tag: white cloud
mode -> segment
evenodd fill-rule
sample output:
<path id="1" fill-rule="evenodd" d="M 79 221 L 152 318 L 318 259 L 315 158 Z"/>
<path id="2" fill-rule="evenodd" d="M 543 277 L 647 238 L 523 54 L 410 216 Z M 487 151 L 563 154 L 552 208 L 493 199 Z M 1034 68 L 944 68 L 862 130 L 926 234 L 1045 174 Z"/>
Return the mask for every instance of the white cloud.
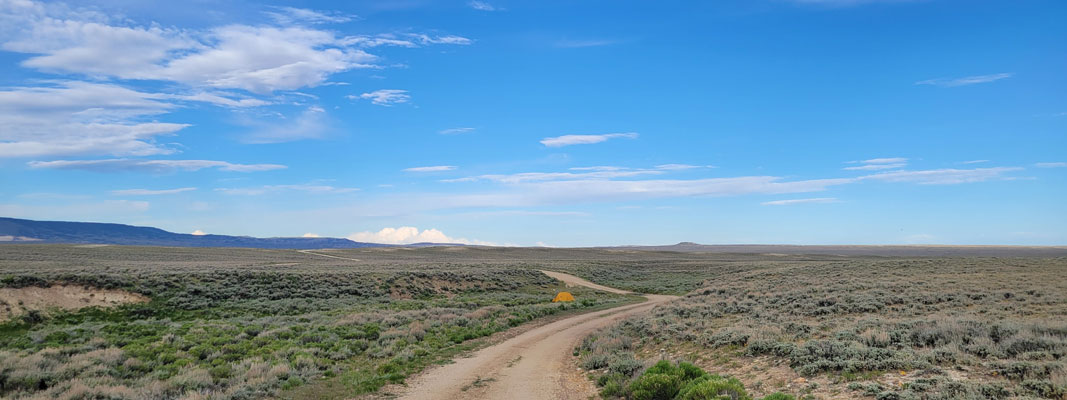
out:
<path id="1" fill-rule="evenodd" d="M 319 139 L 325 137 L 328 131 L 327 114 L 321 107 L 313 106 L 307 108 L 300 114 L 291 119 L 282 116 L 282 120 L 248 119 L 244 120 L 246 124 L 252 127 L 253 131 L 240 137 L 242 142 L 260 144 L 267 143 L 279 143 L 310 139 Z"/>
<path id="2" fill-rule="evenodd" d="M 260 107 L 280 102 L 274 93 L 324 85 L 331 75 L 359 68 L 380 68 L 378 57 L 365 51 L 369 46 L 390 45 L 410 47 L 471 44 L 471 39 L 453 35 L 430 35 L 415 33 L 341 37 L 332 31 L 310 28 L 306 24 L 347 22 L 354 17 L 344 14 L 277 6 L 269 13 L 277 24 L 255 25 L 234 24 L 205 28 L 164 27 L 156 23 L 142 23 L 56 4 L 9 0 L 0 3 L 0 49 L 26 55 L 20 65 L 47 73 L 81 76 L 92 82 L 46 82 L 35 87 L 18 87 L 0 92 L 0 157 L 24 157 L 80 155 L 139 156 L 174 153 L 172 149 L 154 142 L 158 137 L 177 133 L 189 124 L 157 121 L 150 118 L 170 113 L 185 102 L 197 102 L 230 108 Z M 315 114 L 306 111 L 292 119 L 295 123 L 248 137 L 255 142 L 276 142 L 319 137 L 323 131 Z M 161 93 L 145 93 L 121 87 L 113 82 L 146 80 Z M 405 96 L 377 98 L 374 103 L 407 101 Z"/>
<path id="3" fill-rule="evenodd" d="M 410 96 L 406 90 L 390 89 L 383 89 L 361 94 L 357 97 L 353 95 L 346 96 L 351 99 L 369 99 L 373 104 L 385 106 L 390 106 L 396 104 L 406 103 L 410 101 Z"/>
<path id="4" fill-rule="evenodd" d="M 1060 168 L 1067 167 L 1067 162 L 1043 162 L 1041 163 L 1037 163 L 1033 165 L 1037 167 L 1040 168 Z"/>
<path id="5" fill-rule="evenodd" d="M 702 166 L 683 164 L 664 164 L 655 166 L 656 169 L 663 170 L 673 171 L 695 169 L 702 168 Z"/>
<path id="6" fill-rule="evenodd" d="M 146 118 L 169 112 L 174 106 L 160 100 L 162 96 L 132 90 L 109 84 L 78 82 L 55 82 L 47 86 L 33 87 L 19 87 L 0 91 L 0 151 L 0 157 L 27 157 L 86 154 L 103 154 L 116 156 L 166 154 L 174 151 L 154 142 L 155 137 L 172 134 L 189 125 L 151 121 Z"/>
<path id="7" fill-rule="evenodd" d="M 573 167 L 568 169 L 575 172 L 532 172 L 508 174 L 491 174 L 444 180 L 442 182 L 470 182 L 482 180 L 513 184 L 526 182 L 572 180 L 605 179 L 622 178 L 664 174 L 669 172 L 687 170 L 702 167 L 693 165 L 679 164 L 662 164 L 650 169 L 636 169 L 614 166 L 603 166 Z"/>
<path id="8" fill-rule="evenodd" d="M 509 174 L 492 174 L 449 180 L 454 182 L 484 180 L 515 184 L 525 182 L 542 181 L 576 180 L 585 179 L 604 179 L 641 176 L 646 175 L 658 175 L 664 172 L 656 170 L 620 170 L 608 169 L 606 170 L 590 170 L 590 172 L 571 173 L 569 172 L 536 172 Z"/>
<path id="9" fill-rule="evenodd" d="M 571 40 L 563 39 L 565 40 L 560 40 L 554 43 L 555 47 L 566 48 L 575 48 L 598 47 L 616 44 L 618 42 L 613 40 L 599 39 Z"/>
<path id="10" fill-rule="evenodd" d="M 485 11 L 497 11 L 501 9 L 499 9 L 491 4 L 487 2 L 475 0 L 472 0 L 467 3 L 469 7 L 476 10 Z"/>
<path id="11" fill-rule="evenodd" d="M 1018 167 L 995 167 L 993 168 L 959 169 L 945 169 L 910 171 L 898 171 L 886 172 L 860 177 L 859 180 L 876 180 L 890 182 L 904 182 L 928 185 L 941 185 L 979 182 L 996 179 L 1002 179 L 1007 172 L 1022 170 Z"/>
<path id="12" fill-rule="evenodd" d="M 333 23 L 342 23 L 351 21 L 357 18 L 355 15 L 349 15 L 337 12 L 320 11 L 290 7 L 274 7 L 277 11 L 265 12 L 269 16 L 280 24 L 287 25 L 302 23 L 318 24 Z"/>
<path id="13" fill-rule="evenodd" d="M 471 132 L 475 130 L 475 128 L 467 127 L 462 127 L 456 128 L 445 129 L 438 132 L 439 134 L 450 135 L 457 134 L 461 134 Z"/>
<path id="14" fill-rule="evenodd" d="M 895 157 L 893 158 L 880 158 L 858 161 L 854 161 L 849 163 L 858 163 L 862 165 L 842 168 L 845 170 L 853 170 L 868 171 L 875 170 L 898 169 L 906 166 L 908 159 L 904 158 Z"/>
<path id="15" fill-rule="evenodd" d="M 763 205 L 781 206 L 783 205 L 806 204 L 815 204 L 834 203 L 839 201 L 835 198 L 806 198 L 804 199 L 791 199 L 785 200 L 769 201 L 761 203 Z"/>
<path id="16" fill-rule="evenodd" d="M 433 166 L 415 167 L 403 169 L 404 172 L 439 172 L 455 170 L 458 167 L 454 166 L 441 165 L 443 166 Z"/>
<path id="17" fill-rule="evenodd" d="M 197 190 L 195 187 L 184 187 L 186 188 L 166 189 L 161 190 L 141 189 L 134 189 L 114 190 L 110 192 L 112 195 L 123 196 L 142 196 L 165 195 L 187 192 Z"/>
<path id="18" fill-rule="evenodd" d="M 976 76 L 972 76 L 960 78 L 939 78 L 920 81 L 915 83 L 917 85 L 931 85 L 945 87 L 954 87 L 993 82 L 1012 77 L 1014 73 L 999 73 L 997 74 L 984 75 Z"/>
<path id="19" fill-rule="evenodd" d="M 338 37 L 334 32 L 304 27 L 301 23 L 337 23 L 352 20 L 351 15 L 287 7 L 276 7 L 269 14 L 278 24 L 256 26 L 233 24 L 198 30 L 134 24 L 127 20 L 92 13 L 58 12 L 58 8 L 27 1 L 0 8 L 0 20 L 5 27 L 0 49 L 32 55 L 21 65 L 45 71 L 79 74 L 91 77 L 169 81 L 202 88 L 241 89 L 264 95 L 279 90 L 291 90 L 323 84 L 329 75 L 354 69 L 376 67 L 377 57 L 359 48 L 387 44 L 410 47 L 441 44 L 464 45 L 472 43 L 470 39 L 453 35 L 433 36 L 417 33 L 403 34 L 404 40 L 392 35 Z"/>
<path id="20" fill-rule="evenodd" d="M 406 35 L 418 43 L 425 45 L 436 44 L 465 45 L 473 44 L 473 40 L 463 37 L 454 35 L 436 36 L 429 36 L 431 35 L 413 33 Z"/>
<path id="21" fill-rule="evenodd" d="M 565 135 L 556 137 L 545 138 L 539 142 L 547 147 L 558 147 L 581 144 L 594 144 L 617 138 L 623 138 L 634 139 L 638 137 L 638 133 L 608 133 L 610 134 L 590 135 Z"/>
<path id="22" fill-rule="evenodd" d="M 297 184 L 295 185 L 266 185 L 258 187 L 244 188 L 216 188 L 215 191 L 230 195 L 261 195 L 271 193 L 286 191 L 297 191 L 316 194 L 338 194 L 355 192 L 361 190 L 357 188 L 336 187 L 328 185 L 312 184 Z"/>
<path id="23" fill-rule="evenodd" d="M 240 172 L 253 172 L 274 170 L 287 168 L 283 165 L 271 164 L 236 164 L 222 161 L 204 160 L 149 160 L 127 159 L 104 159 L 102 160 L 67 160 L 45 161 L 32 161 L 26 164 L 31 168 L 48 169 L 82 170 L 98 172 L 136 172 L 165 173 L 177 171 L 195 171 L 208 168 L 216 168 L 223 171 Z"/>
<path id="24" fill-rule="evenodd" d="M 203 236 L 208 234 L 199 229 L 197 229 L 190 233 L 191 235 L 198 236 Z"/>
<path id="25" fill-rule="evenodd" d="M 306 238 L 320 238 L 321 236 L 317 234 L 313 233 L 306 233 L 301 236 L 301 237 Z"/>
<path id="26" fill-rule="evenodd" d="M 210 92 L 208 91 L 203 91 L 192 94 L 178 94 L 167 96 L 176 100 L 202 102 L 224 107 L 237 108 L 245 108 L 265 106 L 275 103 L 265 100 L 246 97 L 227 92 L 217 91 Z"/>
<path id="27" fill-rule="evenodd" d="M 358 242 L 389 244 L 437 243 L 448 243 L 482 245 L 493 246 L 493 243 L 476 240 L 449 237 L 442 232 L 436 229 L 430 229 L 420 230 L 415 227 L 404 227 L 392 228 L 388 227 L 376 232 L 358 232 L 347 236 L 348 239 Z"/>
<path id="28" fill-rule="evenodd" d="M 495 175 L 485 175 L 446 180 L 452 182 L 490 181 L 506 185 L 495 191 L 458 195 L 427 196 L 418 200 L 399 200 L 393 205 L 416 203 L 410 207 L 438 209 L 476 207 L 527 207 L 592 202 L 615 202 L 662 198 L 702 196 L 734 196 L 754 194 L 786 194 L 819 192 L 835 186 L 871 181 L 913 183 L 927 185 L 942 185 L 978 182 L 1000 179 L 1011 179 L 1005 174 L 1022 169 L 1014 167 L 904 171 L 892 171 L 851 178 L 833 178 L 790 181 L 777 176 L 750 176 L 695 179 L 618 179 L 661 174 L 666 171 L 613 169 L 584 172 L 537 172 Z"/>
<path id="29" fill-rule="evenodd" d="M 569 170 L 578 171 L 616 171 L 623 170 L 628 168 L 613 166 L 590 166 L 588 167 L 575 167 L 569 168 Z"/>

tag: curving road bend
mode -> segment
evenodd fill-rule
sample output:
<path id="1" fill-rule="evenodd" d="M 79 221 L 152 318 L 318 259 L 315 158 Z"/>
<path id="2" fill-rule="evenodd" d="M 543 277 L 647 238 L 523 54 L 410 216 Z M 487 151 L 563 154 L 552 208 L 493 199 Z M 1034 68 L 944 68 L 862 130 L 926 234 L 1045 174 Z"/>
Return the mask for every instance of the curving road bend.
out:
<path id="1" fill-rule="evenodd" d="M 621 319 L 644 312 L 657 305 L 677 298 L 677 296 L 655 295 L 644 295 L 648 301 L 570 317 L 535 328 L 498 344 L 479 350 L 467 358 L 456 359 L 454 363 L 433 368 L 409 380 L 407 387 L 398 395 L 400 399 L 579 399 L 584 400 L 598 395 L 594 384 L 577 368 L 572 351 L 582 338 L 598 329 L 612 324 Z M 630 292 L 595 284 L 572 275 L 550 271 L 540 271 L 549 276 L 562 281 L 571 286 L 578 285 L 615 293 L 625 294 Z"/>

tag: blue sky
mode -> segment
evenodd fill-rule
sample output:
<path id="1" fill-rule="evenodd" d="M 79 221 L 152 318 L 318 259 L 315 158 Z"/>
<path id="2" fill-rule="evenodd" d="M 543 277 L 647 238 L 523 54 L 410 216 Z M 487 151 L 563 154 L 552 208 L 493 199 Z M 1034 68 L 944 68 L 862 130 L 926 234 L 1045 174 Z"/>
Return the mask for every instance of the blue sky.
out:
<path id="1" fill-rule="evenodd" d="M 572 1 L 207 2 L 158 3 L 123 0 L 70 3 L 0 0 L 0 215 L 33 219 L 114 222 L 155 226 L 173 231 L 262 236 L 321 235 L 391 243 L 424 241 L 563 246 L 677 243 L 924 244 L 1067 245 L 1067 4 L 1061 1 L 839 0 L 759 0 L 700 2 Z"/>

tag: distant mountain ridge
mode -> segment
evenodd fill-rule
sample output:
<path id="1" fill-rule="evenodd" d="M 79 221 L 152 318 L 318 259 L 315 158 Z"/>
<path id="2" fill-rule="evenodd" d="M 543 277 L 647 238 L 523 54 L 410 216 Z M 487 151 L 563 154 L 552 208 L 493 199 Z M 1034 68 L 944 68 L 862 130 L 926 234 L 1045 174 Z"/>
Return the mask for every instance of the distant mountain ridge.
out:
<path id="1" fill-rule="evenodd" d="M 233 247 L 275 249 L 314 249 L 339 248 L 390 247 L 394 245 L 358 242 L 340 238 L 308 238 L 298 237 L 260 238 L 244 236 L 179 234 L 152 227 L 143 227 L 111 223 L 71 222 L 59 221 L 40 221 L 0 217 L 0 243 L 56 243 L 191 247 Z M 439 244 L 421 243 L 417 246 L 430 246 Z"/>

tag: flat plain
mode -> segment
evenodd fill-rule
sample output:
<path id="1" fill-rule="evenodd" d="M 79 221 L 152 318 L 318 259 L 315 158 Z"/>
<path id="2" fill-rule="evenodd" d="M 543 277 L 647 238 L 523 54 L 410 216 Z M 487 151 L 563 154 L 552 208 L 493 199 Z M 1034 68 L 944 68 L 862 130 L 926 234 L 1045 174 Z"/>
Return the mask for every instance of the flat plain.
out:
<path id="1" fill-rule="evenodd" d="M 1067 393 L 1067 257 L 1044 254 L 1002 252 L 975 257 L 954 249 L 952 257 L 710 252 L 631 249 L 562 249 L 454 247 L 353 249 L 318 251 L 58 245 L 0 245 L 0 313 L 0 398 L 340 398 L 384 396 L 425 369 L 494 343 L 494 337 L 572 315 L 636 303 L 641 297 L 565 286 L 539 270 L 566 272 L 601 285 L 644 293 L 682 296 L 578 338 L 570 361 L 607 398 L 713 398 L 724 393 L 732 398 L 991 398 L 1063 398 Z M 549 300 L 562 290 L 574 292 L 577 302 L 557 305 Z"/>

